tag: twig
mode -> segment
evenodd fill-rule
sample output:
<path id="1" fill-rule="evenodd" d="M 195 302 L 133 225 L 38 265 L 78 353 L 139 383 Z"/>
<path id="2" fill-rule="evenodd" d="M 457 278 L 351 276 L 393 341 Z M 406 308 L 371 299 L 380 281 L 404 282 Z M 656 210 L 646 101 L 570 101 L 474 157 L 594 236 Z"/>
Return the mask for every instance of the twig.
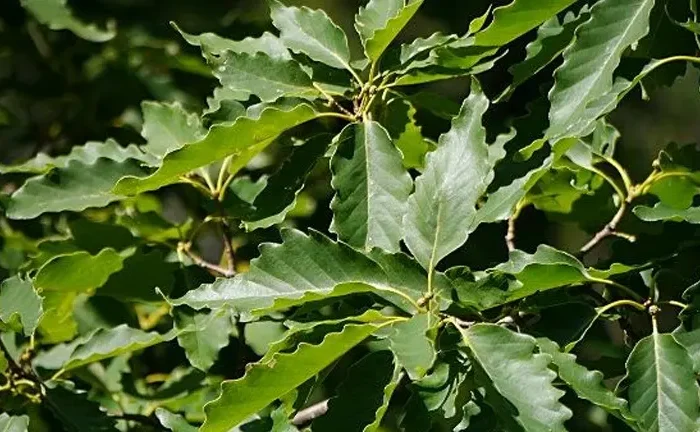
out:
<path id="1" fill-rule="evenodd" d="M 609 223 L 605 225 L 605 227 L 595 234 L 593 238 L 580 249 L 580 254 L 583 255 L 587 253 L 601 241 L 606 238 L 613 235 L 619 236 L 627 239 L 633 241 L 634 237 L 616 231 L 617 226 L 625 214 L 627 207 L 626 201 L 621 201 L 619 209 Z"/>
<path id="2" fill-rule="evenodd" d="M 227 269 L 215 264 L 210 263 L 205 260 L 198 255 L 191 251 L 189 244 L 182 244 L 178 247 L 197 265 L 220 274 L 222 276 L 227 277 L 231 277 L 235 275 L 234 271 Z"/>
<path id="3" fill-rule="evenodd" d="M 508 219 L 508 227 L 507 232 L 505 238 L 506 244 L 509 252 L 514 251 L 516 248 L 515 244 L 516 236 L 516 222 L 521 213 L 523 209 L 528 205 L 521 200 L 517 203 L 513 213 Z"/>
<path id="4" fill-rule="evenodd" d="M 305 424 L 325 414 L 328 410 L 328 406 L 329 398 L 301 410 L 294 416 L 292 420 L 292 424 L 296 426 L 300 426 Z"/>

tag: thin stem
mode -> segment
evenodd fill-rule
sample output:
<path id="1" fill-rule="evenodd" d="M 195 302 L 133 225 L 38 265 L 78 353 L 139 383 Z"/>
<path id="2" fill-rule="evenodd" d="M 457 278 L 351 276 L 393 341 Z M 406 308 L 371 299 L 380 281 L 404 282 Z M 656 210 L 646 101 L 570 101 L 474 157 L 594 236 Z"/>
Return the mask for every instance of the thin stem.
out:
<path id="1" fill-rule="evenodd" d="M 622 179 L 626 189 L 627 193 L 626 195 L 628 198 L 633 195 L 633 183 L 629 175 L 626 170 L 619 162 L 612 158 L 608 157 L 604 157 L 604 160 L 616 169 L 620 175 Z"/>
<path id="2" fill-rule="evenodd" d="M 520 200 L 516 205 L 514 212 L 508 219 L 508 227 L 505 239 L 508 250 L 510 253 L 516 249 L 515 243 L 516 237 L 516 222 L 522 211 L 527 205 L 526 201 Z"/>
<path id="3" fill-rule="evenodd" d="M 318 84 L 314 82 L 313 85 L 320 93 L 326 97 L 331 106 L 335 106 L 336 107 L 343 113 L 349 116 L 353 116 L 353 114 L 337 102 L 335 98 L 331 95 L 324 91 Z"/>
<path id="4" fill-rule="evenodd" d="M 181 176 L 180 179 L 181 182 L 189 184 L 207 196 L 211 196 L 212 191 L 200 183 L 194 180 L 184 176 Z"/>
<path id="5" fill-rule="evenodd" d="M 644 303 L 646 299 L 627 286 L 621 284 L 608 279 L 604 279 L 592 278 L 590 282 L 595 282 L 614 287 L 622 291 L 639 302 Z"/>
<path id="6" fill-rule="evenodd" d="M 345 64 L 346 69 L 349 71 L 360 87 L 362 87 L 364 86 L 364 82 L 363 81 L 357 73 L 349 64 Z"/>
<path id="7" fill-rule="evenodd" d="M 625 201 L 627 198 L 627 193 L 623 189 L 619 187 L 615 181 L 604 172 L 594 167 L 590 167 L 589 170 L 604 179 L 607 183 L 611 185 L 615 191 L 618 196 L 619 196 L 621 201 Z"/>
<path id="8" fill-rule="evenodd" d="M 659 304 L 664 304 L 677 307 L 681 309 L 685 309 L 688 308 L 688 305 L 684 303 L 672 300 L 668 301 L 661 301 L 656 303 Z"/>
<path id="9" fill-rule="evenodd" d="M 203 167 L 197 170 L 201 178 L 202 177 L 205 181 L 205 182 L 211 193 L 213 193 L 216 189 L 216 187 L 208 171 L 207 167 Z"/>
<path id="10" fill-rule="evenodd" d="M 646 307 L 638 302 L 626 299 L 621 299 L 623 300 L 618 300 L 610 303 L 604 306 L 596 308 L 597 317 L 593 319 L 596 319 L 601 316 L 609 310 L 615 308 L 625 306 L 629 306 L 641 311 L 645 311 Z"/>
<path id="11" fill-rule="evenodd" d="M 323 113 L 319 113 L 317 116 L 318 118 L 329 117 L 339 118 L 347 121 L 352 123 L 356 121 L 356 118 L 353 116 L 345 114 L 332 112 L 325 112 Z"/>
<path id="12" fill-rule="evenodd" d="M 235 275 L 235 272 L 217 265 L 210 263 L 202 258 L 198 255 L 191 251 L 189 244 L 182 244 L 179 249 L 183 252 L 197 265 L 220 274 L 222 276 L 227 277 L 231 277 Z"/>
<path id="13" fill-rule="evenodd" d="M 425 311 L 425 308 L 421 307 L 415 300 L 400 290 L 390 287 L 384 286 L 379 290 L 390 292 L 399 296 L 400 296 L 406 300 L 413 306 L 415 307 L 417 312 Z"/>
<path id="14" fill-rule="evenodd" d="M 303 409 L 297 412 L 293 418 L 292 417 L 291 423 L 296 426 L 301 426 L 325 414 L 328 410 L 328 403 L 330 399 L 326 399 L 321 401 Z"/>
<path id="15" fill-rule="evenodd" d="M 224 183 L 226 175 L 228 174 L 228 170 L 230 166 L 232 160 L 232 156 L 227 156 L 224 160 L 220 169 L 217 180 L 216 190 L 217 196 L 221 193 Z"/>
<path id="16" fill-rule="evenodd" d="M 625 214 L 627 207 L 626 201 L 621 201 L 620 206 L 618 210 L 609 223 L 605 225 L 605 227 L 595 234 L 593 238 L 583 246 L 580 248 L 580 254 L 584 255 L 592 249 L 601 241 L 611 235 L 616 235 L 630 240 L 634 238 L 633 236 L 626 234 L 618 234 L 616 231 L 617 226 Z"/>

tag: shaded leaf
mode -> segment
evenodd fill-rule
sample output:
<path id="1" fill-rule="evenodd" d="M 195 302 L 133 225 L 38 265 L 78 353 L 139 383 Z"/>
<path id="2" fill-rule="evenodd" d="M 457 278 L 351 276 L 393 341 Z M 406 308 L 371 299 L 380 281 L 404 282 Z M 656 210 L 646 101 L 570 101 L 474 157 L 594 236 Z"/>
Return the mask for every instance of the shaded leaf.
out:
<path id="1" fill-rule="evenodd" d="M 333 173 L 332 185 L 336 192 L 331 204 L 334 214 L 331 231 L 337 233 L 340 239 L 355 247 L 368 251 L 376 247 L 392 252 L 398 252 L 402 234 L 401 230 L 402 220 L 407 210 L 406 201 L 412 189 L 412 182 L 408 173 L 402 166 L 400 154 L 393 145 L 387 132 L 379 123 L 369 120 L 362 123 L 346 126 L 337 139 L 337 147 L 331 161 L 331 169 Z"/>
<path id="2" fill-rule="evenodd" d="M 598 117 L 591 116 L 588 110 L 589 105 L 598 99 L 610 93 L 613 88 L 613 74 L 619 63 L 621 55 L 625 50 L 647 34 L 649 30 L 649 16 L 655 0 L 604 0 L 591 7 L 591 18 L 577 28 L 574 42 L 563 52 L 564 62 L 555 72 L 555 83 L 549 95 L 551 106 L 549 117 L 550 124 L 547 134 L 550 138 L 579 133 Z"/>
<path id="3" fill-rule="evenodd" d="M 408 0 L 407 4 L 402 0 L 369 0 L 366 6 L 360 8 L 355 20 L 355 27 L 359 35 L 368 58 L 372 63 L 376 62 L 390 44 L 415 14 L 422 4 L 424 0 Z"/>
<path id="4" fill-rule="evenodd" d="M 694 376 L 692 360 L 684 348 L 669 334 L 659 334 L 655 328 L 653 334 L 639 341 L 631 353 L 626 363 L 627 371 L 626 379 L 629 383 L 628 396 L 631 413 L 637 417 L 642 431 L 675 431 L 696 430 L 699 416 L 700 400 L 698 396 L 698 386 Z"/>
<path id="5" fill-rule="evenodd" d="M 392 355 L 387 351 L 379 351 L 368 354 L 350 367 L 344 380 L 338 388 L 334 398 L 329 401 L 327 413 L 315 420 L 310 429 L 314 432 L 333 431 L 344 432 L 353 432 L 357 431 L 368 432 L 377 430 L 394 389 L 398 383 L 398 369 L 394 366 Z"/>
<path id="6" fill-rule="evenodd" d="M 204 371 L 208 370 L 215 362 L 221 349 L 228 345 L 233 326 L 230 314 L 227 310 L 213 311 L 209 313 L 195 312 L 177 308 L 173 313 L 175 320 L 175 327 L 179 332 L 177 337 L 178 343 L 185 351 L 186 356 L 192 366 Z"/>
<path id="7" fill-rule="evenodd" d="M 13 331 L 18 333 L 23 331 L 26 336 L 32 335 L 36 329 L 43 314 L 42 299 L 37 293 L 30 280 L 24 280 L 18 276 L 14 276 L 3 281 L 0 287 L 0 329 L 7 327 Z"/>
<path id="8" fill-rule="evenodd" d="M 21 3 L 24 8 L 31 12 L 38 21 L 53 30 L 68 30 L 81 38 L 95 42 L 104 42 L 114 38 L 116 33 L 112 22 L 107 29 L 100 29 L 94 24 L 88 24 L 81 21 L 74 16 L 71 10 L 67 5 L 67 0 L 22 0 Z"/>
<path id="9" fill-rule="evenodd" d="M 92 164 L 85 164 L 77 160 L 68 162 L 65 168 L 58 168 L 47 174 L 30 179 L 11 196 L 7 208 L 7 216 L 14 219 L 31 219 L 45 213 L 50 213 L 66 211 L 81 211 L 91 207 L 103 207 L 113 202 L 124 198 L 111 192 L 112 188 L 122 177 L 143 175 L 143 171 L 137 162 L 131 159 L 120 162 L 99 158 Z"/>
<path id="10" fill-rule="evenodd" d="M 122 268 L 112 274 L 95 294 L 102 296 L 110 296 L 121 300 L 147 302 L 162 301 L 162 296 L 157 293 L 156 288 L 166 295 L 170 293 L 175 283 L 174 273 L 178 270 L 178 263 L 168 262 L 162 252 L 155 250 L 148 252 L 137 250 L 134 254 L 124 259 Z"/>
<path id="11" fill-rule="evenodd" d="M 508 5 L 495 8 L 493 12 L 493 20 L 489 26 L 475 35 L 475 44 L 482 46 L 502 46 L 535 28 L 553 16 L 575 2 L 575 0 L 552 0 L 544 2 L 537 0 L 515 0 Z"/>
<path id="12" fill-rule="evenodd" d="M 476 214 L 475 204 L 485 191 L 492 177 L 492 164 L 489 160 L 486 132 L 480 120 L 490 104 L 474 80 L 470 96 L 464 101 L 460 113 L 453 121 L 451 130 L 440 137 L 437 149 L 427 155 L 425 171 L 415 182 L 415 190 L 408 200 L 408 211 L 404 220 L 404 240 L 409 249 L 423 267 L 431 273 L 439 261 L 464 243 L 469 235 L 467 230 Z"/>
<path id="13" fill-rule="evenodd" d="M 535 353 L 536 341 L 530 336 L 519 334 L 497 325 L 487 324 L 477 324 L 466 330 L 460 330 L 474 360 L 478 363 L 500 395 L 511 403 L 519 411 L 515 419 L 527 432 L 552 431 L 566 431 L 563 423 L 573 415 L 558 399 L 565 393 L 551 385 L 557 375 L 548 368 L 550 356 Z"/>
<path id="14" fill-rule="evenodd" d="M 324 11 L 310 9 L 306 7 L 299 8 L 295 7 L 286 7 L 277 0 L 271 0 L 271 14 L 273 25 L 280 30 L 280 36 L 285 45 L 293 52 L 306 54 L 310 58 L 333 67 L 350 70 L 350 52 L 346 36 L 340 27 L 335 24 Z"/>
<path id="15" fill-rule="evenodd" d="M 428 335 L 432 325 L 430 315 L 426 314 L 418 314 L 406 321 L 395 324 L 391 327 L 391 332 L 389 336 L 390 348 L 396 357 L 397 361 L 406 371 L 412 380 L 416 380 L 424 376 L 433 365 L 436 359 L 437 355 L 434 342 Z"/>
<path id="16" fill-rule="evenodd" d="M 18 416 L 11 416 L 6 413 L 0 413 L 0 429 L 4 432 L 27 432 L 29 425 L 29 419 L 26 415 Z"/>
<path id="17" fill-rule="evenodd" d="M 116 432 L 115 420 L 109 417 L 106 413 L 102 411 L 99 404 L 88 399 L 87 393 L 76 393 L 65 388 L 55 383 L 50 383 L 46 391 L 45 403 L 56 419 L 60 421 L 65 431 L 74 432 Z"/>
<path id="18" fill-rule="evenodd" d="M 294 389 L 312 377 L 377 330 L 378 326 L 368 324 L 350 325 L 345 326 L 341 332 L 328 334 L 319 345 L 300 344 L 295 352 L 277 354 L 266 363 L 257 363 L 249 367 L 244 377 L 222 383 L 220 396 L 205 406 L 206 419 L 200 430 L 204 432 L 225 432 L 239 424 L 245 419 L 261 410 L 282 395 Z"/>
<path id="19" fill-rule="evenodd" d="M 257 117 L 240 117 L 233 123 L 213 126 L 204 139 L 167 155 L 163 161 L 163 165 L 154 174 L 143 178 L 135 177 L 122 179 L 114 188 L 114 193 L 132 195 L 155 189 L 177 181 L 179 177 L 194 169 L 232 155 L 232 160 L 229 171 L 233 175 L 242 168 L 257 154 L 264 149 L 284 131 L 314 118 L 318 115 L 310 105 L 302 104 L 288 110 L 273 108 L 264 109 Z"/>

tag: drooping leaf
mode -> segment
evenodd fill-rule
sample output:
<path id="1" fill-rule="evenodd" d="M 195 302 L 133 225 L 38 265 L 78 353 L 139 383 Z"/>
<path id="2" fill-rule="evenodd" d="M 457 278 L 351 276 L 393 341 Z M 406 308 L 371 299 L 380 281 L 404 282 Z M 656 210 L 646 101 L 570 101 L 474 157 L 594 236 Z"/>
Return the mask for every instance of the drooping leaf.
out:
<path id="1" fill-rule="evenodd" d="M 655 0 L 604 0 L 591 7 L 591 18 L 576 29 L 574 42 L 563 52 L 564 62 L 555 73 L 555 83 L 549 95 L 551 103 L 550 124 L 546 136 L 558 138 L 585 130 L 598 116 L 591 118 L 587 108 L 598 99 L 609 94 L 613 87 L 613 73 L 619 64 L 621 55 L 625 50 L 647 34 L 649 30 L 649 16 Z"/>
<path id="2" fill-rule="evenodd" d="M 398 369 L 394 366 L 392 355 L 387 351 L 378 351 L 367 355 L 351 366 L 345 379 L 338 388 L 337 392 L 329 402 L 327 413 L 315 420 L 310 428 L 314 432 L 334 431 L 343 432 L 359 431 L 366 432 L 376 431 L 380 423 L 394 389 L 397 385 Z"/>
<path id="3" fill-rule="evenodd" d="M 489 160 L 486 139 L 486 132 L 481 123 L 481 119 L 489 104 L 488 100 L 481 91 L 477 83 L 473 80 L 471 94 L 464 102 L 460 113 L 453 121 L 451 130 L 440 137 L 437 149 L 427 155 L 425 171 L 416 181 L 415 190 L 408 200 L 408 211 L 404 220 L 404 240 L 409 249 L 420 264 L 431 273 L 439 261 L 464 243 L 468 235 L 468 229 L 476 212 L 475 206 L 477 201 L 485 191 L 491 179 L 493 166 Z"/>
<path id="4" fill-rule="evenodd" d="M 34 173 L 41 174 L 47 172 L 53 168 L 66 168 L 70 161 L 79 161 L 86 165 L 92 165 L 100 158 L 105 158 L 117 162 L 123 162 L 129 159 L 139 160 L 149 165 L 154 165 L 158 163 L 158 159 L 147 153 L 146 153 L 137 146 L 132 144 L 126 147 L 123 147 L 113 139 L 108 139 L 103 142 L 91 141 L 86 143 L 85 145 L 73 147 L 70 153 L 66 155 L 54 157 L 50 157 L 44 153 L 39 153 L 33 158 L 23 163 L 15 165 L 0 165 L 0 174 L 13 173 Z"/>
<path id="5" fill-rule="evenodd" d="M 80 211 L 92 207 L 102 207 L 123 198 L 110 192 L 122 176 L 138 176 L 144 174 L 138 162 L 130 159 L 122 162 L 117 162 L 107 159 L 100 158 L 93 164 L 87 165 L 79 161 L 69 161 L 66 167 L 56 169 L 47 174 L 30 179 L 11 196 L 7 209 L 7 216 L 13 219 L 31 219 L 45 213 L 51 213 L 65 211 Z"/>
<path id="6" fill-rule="evenodd" d="M 153 332 L 145 332 L 141 330 L 130 327 L 124 324 L 110 329 L 99 329 L 89 336 L 84 342 L 77 345 L 67 360 L 62 366 L 62 370 L 71 370 L 92 363 L 109 358 L 140 350 L 175 338 L 176 332 L 172 331 L 163 335 Z"/>
<path id="7" fill-rule="evenodd" d="M 207 371 L 215 362 L 221 349 L 228 345 L 233 326 L 230 314 L 227 310 L 213 311 L 209 313 L 195 312 L 178 308 L 173 312 L 175 319 L 175 326 L 179 332 L 177 337 L 178 343 L 185 351 L 187 358 L 192 365 L 200 370 Z"/>
<path id="8" fill-rule="evenodd" d="M 397 361 L 406 371 L 412 380 L 417 380 L 424 376 L 433 365 L 437 356 L 434 341 L 430 339 L 428 333 L 431 329 L 431 317 L 427 314 L 418 314 L 406 321 L 395 324 L 391 327 L 391 332 L 389 336 L 390 348 L 396 357 Z"/>
<path id="9" fill-rule="evenodd" d="M 549 356 L 535 353 L 536 341 L 531 336 L 515 333 L 498 325 L 486 324 L 477 324 L 465 330 L 461 330 L 464 340 L 473 358 L 485 372 L 496 391 L 519 411 L 515 419 L 527 432 L 552 431 L 566 431 L 563 423 L 572 416 L 571 411 L 558 401 L 564 393 L 551 384 L 557 375 L 548 368 Z"/>
<path id="10" fill-rule="evenodd" d="M 358 292 L 374 292 L 386 296 L 406 310 L 415 310 L 413 306 L 391 292 L 399 291 L 416 302 L 421 296 L 402 286 L 387 283 L 387 276 L 377 263 L 342 243 L 335 243 L 315 231 L 309 236 L 294 230 L 282 230 L 282 245 L 264 244 L 260 246 L 261 256 L 252 261 L 248 272 L 229 279 L 221 279 L 188 292 L 185 296 L 171 301 L 175 305 L 187 305 L 195 309 L 229 306 L 240 311 L 257 311 L 256 313 L 285 308 L 311 301 Z"/>
<path id="11" fill-rule="evenodd" d="M 306 180 L 319 159 L 323 156 L 331 138 L 328 134 L 320 134 L 302 145 L 294 149 L 292 153 L 276 173 L 270 176 L 260 191 L 256 193 L 252 201 L 248 204 L 243 200 L 229 200 L 234 202 L 230 204 L 224 203 L 231 215 L 240 219 L 243 227 L 249 231 L 268 227 L 283 222 L 286 216 L 294 207 L 298 196 Z"/>
<path id="12" fill-rule="evenodd" d="M 334 214 L 331 231 L 336 232 L 340 239 L 355 247 L 368 251 L 375 247 L 391 252 L 398 252 L 402 234 L 401 230 L 402 220 L 407 210 L 406 201 L 411 192 L 412 182 L 408 172 L 403 168 L 400 153 L 393 145 L 387 132 L 379 123 L 372 121 L 364 122 L 347 126 L 337 139 L 337 147 L 331 161 L 331 169 L 333 173 L 332 187 L 337 191 L 331 204 Z"/>
<path id="13" fill-rule="evenodd" d="M 320 10 L 313 10 L 306 7 L 287 7 L 276 0 L 271 0 L 271 15 L 274 26 L 280 30 L 280 36 L 285 45 L 293 52 L 306 54 L 310 58 L 333 67 L 343 69 L 350 69 L 350 52 L 346 36 L 340 27 L 333 23 L 326 13 Z"/>
<path id="14" fill-rule="evenodd" d="M 112 22 L 106 29 L 101 29 L 94 24 L 87 24 L 81 21 L 74 16 L 71 10 L 67 5 L 67 0 L 22 0 L 21 3 L 23 7 L 30 11 L 38 21 L 53 30 L 68 30 L 81 38 L 95 42 L 105 42 L 115 37 L 116 33 Z"/>
<path id="15" fill-rule="evenodd" d="M 598 371 L 592 371 L 581 365 L 576 362 L 576 357 L 572 354 L 562 352 L 556 343 L 548 339 L 541 338 L 537 340 L 537 344 L 542 352 L 552 356 L 552 363 L 556 366 L 558 376 L 570 386 L 580 398 L 587 400 L 604 409 L 614 414 L 621 413 L 627 417 L 630 416 L 627 406 L 627 402 L 623 399 L 617 396 L 603 384 L 603 374 Z"/>
<path id="16" fill-rule="evenodd" d="M 158 188 L 177 181 L 179 177 L 194 169 L 224 158 L 231 155 L 233 159 L 230 166 L 230 171 L 233 175 L 242 168 L 257 154 L 263 150 L 283 132 L 316 117 L 317 113 L 310 105 L 302 104 L 287 110 L 272 108 L 265 109 L 256 117 L 241 117 L 232 123 L 213 126 L 202 140 L 191 144 L 166 156 L 161 167 L 154 173 L 147 177 L 123 178 L 114 188 L 115 194 L 133 195 Z"/>
<path id="17" fill-rule="evenodd" d="M 264 53 L 251 54 L 228 51 L 217 57 L 209 59 L 215 75 L 224 87 L 230 90 L 256 96 L 265 102 L 271 102 L 283 97 L 315 98 L 321 94 L 314 87 L 310 76 L 305 72 L 297 62 L 268 56 Z"/>
<path id="18" fill-rule="evenodd" d="M 110 275 L 122 269 L 124 257 L 112 249 L 105 249 L 93 256 L 87 252 L 76 252 L 71 254 L 58 256 L 46 263 L 37 274 L 34 281 L 34 286 L 43 292 L 58 291 L 65 293 L 73 292 L 77 293 L 90 291 L 100 287 L 107 281 Z"/>
<path id="19" fill-rule="evenodd" d="M 201 47 L 202 51 L 208 54 L 216 55 L 220 55 L 227 51 L 231 51 L 237 53 L 246 53 L 252 55 L 258 53 L 263 53 L 272 58 L 277 58 L 285 60 L 291 60 L 292 58 L 288 50 L 279 38 L 268 32 L 264 32 L 261 36 L 256 38 L 248 37 L 240 41 L 236 41 L 225 38 L 212 33 L 204 33 L 197 35 L 190 34 L 183 31 L 175 23 L 170 24 L 180 33 L 185 41 L 191 45 Z"/>
<path id="20" fill-rule="evenodd" d="M 422 4 L 423 0 L 398 0 L 370 0 L 365 7 L 361 7 L 355 19 L 355 27 L 359 35 L 368 58 L 372 63 L 376 62 L 390 44 L 415 14 Z"/>
<path id="21" fill-rule="evenodd" d="M 152 102 L 143 102 L 142 107 L 144 121 L 141 134 L 148 142 L 142 149 L 162 159 L 167 154 L 182 147 L 186 144 L 200 140 L 204 133 L 199 117 L 193 113 L 188 113 L 179 103 L 168 104 Z"/>
<path id="22" fill-rule="evenodd" d="M 15 332 L 23 332 L 27 336 L 32 335 L 36 329 L 43 314 L 42 299 L 35 290 L 33 285 L 30 280 L 25 280 L 18 276 L 14 276 L 3 281 L 0 287 L 0 329 L 7 327 Z"/>
<path id="23" fill-rule="evenodd" d="M 173 432 L 196 432 L 198 429 L 187 422 L 181 415 L 173 413 L 163 408 L 156 408 L 155 414 L 162 426 L 169 430 Z"/>
<path id="24" fill-rule="evenodd" d="M 29 419 L 26 415 L 18 416 L 11 416 L 6 413 L 0 413 L 0 429 L 4 432 L 27 432 L 29 425 Z"/>
<path id="25" fill-rule="evenodd" d="M 249 367 L 245 376 L 239 379 L 222 383 L 220 396 L 205 406 L 206 419 L 200 430 L 204 432 L 225 432 L 236 426 L 250 416 L 256 413 L 284 394 L 294 389 L 315 375 L 345 353 L 376 331 L 380 327 L 370 324 L 349 324 L 341 332 L 328 334 L 318 345 L 302 344 L 293 353 L 280 353 L 265 363 L 257 363 Z"/>
<path id="26" fill-rule="evenodd" d="M 89 400 L 85 392 L 77 393 L 67 389 L 55 383 L 51 383 L 46 392 L 45 403 L 48 408 L 56 419 L 62 424 L 64 430 L 72 432 L 87 432 L 91 431 L 100 432 L 117 432 L 116 423 L 114 419 L 110 417 L 102 410 L 97 402 Z"/>
<path id="27" fill-rule="evenodd" d="M 669 431 L 696 430 L 700 413 L 699 406 L 698 387 L 693 370 L 692 360 L 685 349 L 669 334 L 660 334 L 655 328 L 652 334 L 639 341 L 631 353 L 626 364 L 629 387 L 627 393 L 631 412 L 639 421 L 641 431 Z"/>
<path id="28" fill-rule="evenodd" d="M 481 46 L 502 46 L 535 28 L 553 16 L 575 2 L 575 0 L 553 0 L 544 2 L 537 0 L 515 0 L 508 5 L 495 8 L 493 12 L 493 19 L 489 27 L 475 34 L 475 44 Z"/>

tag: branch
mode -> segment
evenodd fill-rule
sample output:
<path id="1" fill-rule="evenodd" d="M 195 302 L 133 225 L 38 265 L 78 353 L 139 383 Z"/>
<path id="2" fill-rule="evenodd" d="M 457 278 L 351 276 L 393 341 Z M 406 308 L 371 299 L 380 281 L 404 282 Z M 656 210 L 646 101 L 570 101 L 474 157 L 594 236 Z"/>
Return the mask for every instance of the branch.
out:
<path id="1" fill-rule="evenodd" d="M 296 426 L 300 426 L 305 424 L 325 414 L 328 410 L 328 406 L 329 398 L 301 410 L 294 416 L 292 420 L 292 424 Z"/>
<path id="2" fill-rule="evenodd" d="M 624 238 L 631 242 L 635 241 L 635 237 L 631 235 L 619 232 L 616 230 L 618 225 L 624 216 L 627 209 L 627 200 L 622 200 L 619 209 L 609 223 L 605 225 L 605 227 L 595 234 L 593 238 L 580 249 L 580 255 L 585 255 L 603 240 L 610 236 L 616 236 Z"/>
<path id="3" fill-rule="evenodd" d="M 181 244 L 180 249 L 197 265 L 217 273 L 225 277 L 232 277 L 236 274 L 234 271 L 227 269 L 215 264 L 210 263 L 205 260 L 198 255 L 191 251 L 189 244 Z"/>

